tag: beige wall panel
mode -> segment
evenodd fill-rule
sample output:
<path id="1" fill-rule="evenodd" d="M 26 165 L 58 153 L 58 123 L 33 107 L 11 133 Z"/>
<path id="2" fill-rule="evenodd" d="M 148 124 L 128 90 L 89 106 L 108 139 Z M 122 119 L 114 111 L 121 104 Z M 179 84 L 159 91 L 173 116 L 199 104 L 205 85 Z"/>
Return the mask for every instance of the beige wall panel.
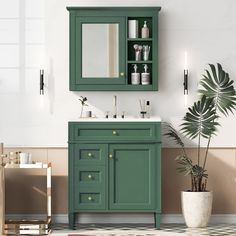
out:
<path id="1" fill-rule="evenodd" d="M 209 176 L 208 189 L 213 190 L 214 192 L 213 213 L 218 214 L 236 214 L 236 186 L 235 149 L 210 149 L 207 167 Z M 39 173 L 35 170 L 27 170 L 27 173 L 20 173 L 13 171 L 7 174 L 6 191 L 8 203 L 6 205 L 7 213 L 11 213 L 18 214 L 21 210 L 22 213 L 43 214 L 45 207 L 43 203 L 46 193 L 44 188 L 45 178 L 42 173 Z M 32 153 L 34 160 L 46 162 L 47 160 L 52 163 L 52 210 L 53 214 L 66 214 L 68 206 L 68 187 L 67 183 L 68 179 L 68 154 L 66 148 L 52 148 L 46 149 L 40 148 L 24 149 L 15 148 L 17 149 L 5 149 L 5 152 L 12 150 L 28 151 Z M 181 212 L 180 197 L 180 191 L 185 190 L 190 188 L 190 179 L 178 173 L 176 169 L 177 165 L 175 159 L 178 154 L 180 154 L 180 149 L 174 148 L 162 148 L 162 210 L 165 214 Z M 197 149 L 189 148 L 187 151 L 188 155 L 197 161 Z M 19 203 L 17 200 L 23 200 L 23 203 Z M 201 150 L 203 155 L 205 150 Z"/>
<path id="2" fill-rule="evenodd" d="M 236 184 L 235 180 L 236 176 L 235 159 L 235 149 L 210 149 L 206 168 L 207 168 L 209 176 L 208 180 L 207 189 L 213 190 L 214 194 L 213 209 L 213 214 L 236 214 Z M 163 213 L 181 213 L 180 196 L 180 191 L 190 189 L 190 179 L 177 172 L 176 168 L 177 166 L 175 159 L 178 154 L 181 153 L 180 149 L 170 148 L 164 148 L 162 151 L 162 191 Z M 188 156 L 192 158 L 196 163 L 197 157 L 197 149 L 188 148 L 187 151 Z M 201 152 L 201 156 L 204 156 L 206 150 L 202 149 Z"/>
<path id="3" fill-rule="evenodd" d="M 176 149 L 172 148 L 174 149 L 162 149 L 162 211 L 165 213 L 179 213 L 181 208 L 180 201 L 180 191 L 184 188 L 185 190 L 188 186 L 188 182 L 189 183 L 188 179 L 178 174 L 177 173 L 176 168 L 176 164 L 175 160 L 176 156 L 180 154 L 180 149 Z"/>
<path id="4" fill-rule="evenodd" d="M 226 213 L 231 214 L 236 214 L 236 184 L 235 180 L 236 176 L 235 159 L 235 150 L 231 149 L 210 149 L 208 158 L 208 162 L 206 168 L 208 169 L 209 179 L 209 189 L 213 191 L 213 213 L 218 214 Z"/>
<path id="5" fill-rule="evenodd" d="M 68 179 L 68 151 L 65 147 L 64 149 L 48 149 L 48 161 L 52 163 L 52 176 L 53 174 L 52 181 L 52 213 L 55 214 L 65 214 L 67 213 L 68 205 L 68 183 L 67 185 Z"/>
<path id="6" fill-rule="evenodd" d="M 68 176 L 68 151 L 66 148 L 62 149 L 58 149 L 54 148 L 56 149 L 48 149 L 48 162 L 51 162 L 52 164 L 52 175 L 55 176 Z"/>
<path id="7" fill-rule="evenodd" d="M 67 214 L 68 210 L 68 186 L 67 181 L 68 183 L 68 177 L 66 176 L 53 176 L 52 179 L 52 214 Z"/>

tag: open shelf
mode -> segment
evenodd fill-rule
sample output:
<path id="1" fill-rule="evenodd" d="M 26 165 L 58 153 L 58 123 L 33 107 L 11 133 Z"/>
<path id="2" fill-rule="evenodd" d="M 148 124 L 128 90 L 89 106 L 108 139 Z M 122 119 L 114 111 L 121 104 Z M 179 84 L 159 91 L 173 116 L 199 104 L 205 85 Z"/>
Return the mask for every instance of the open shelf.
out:
<path id="1" fill-rule="evenodd" d="M 131 60 L 126 62 L 129 64 L 150 64 L 153 62 L 151 61 L 144 61 L 142 60 L 140 61 Z"/>
<path id="2" fill-rule="evenodd" d="M 131 20 L 136 20 L 138 25 L 138 37 L 136 38 L 129 38 L 129 25 L 127 21 L 128 28 L 127 31 L 127 70 L 128 74 L 127 79 L 128 87 L 129 85 L 131 89 L 133 85 L 134 90 L 149 90 L 153 85 L 153 74 L 152 70 L 153 56 L 153 39 L 152 18 L 150 17 L 128 17 L 128 21 Z M 144 65 L 147 64 L 150 81 L 150 84 L 146 85 L 142 84 L 142 74 L 144 71 Z M 132 73 L 134 72 L 133 65 L 136 64 L 137 66 L 137 71 L 140 75 L 140 84 L 136 85 L 137 84 L 132 84 Z M 143 38 L 141 37 L 142 33 L 141 34 L 144 23 L 145 20 L 147 22 L 147 26 L 149 30 L 149 38 Z M 141 46 L 142 47 L 141 52 L 141 60 L 136 60 L 136 54 L 135 45 Z M 149 56 L 148 60 L 144 60 L 144 56 L 143 47 L 145 46 L 149 46 L 150 48 Z"/>

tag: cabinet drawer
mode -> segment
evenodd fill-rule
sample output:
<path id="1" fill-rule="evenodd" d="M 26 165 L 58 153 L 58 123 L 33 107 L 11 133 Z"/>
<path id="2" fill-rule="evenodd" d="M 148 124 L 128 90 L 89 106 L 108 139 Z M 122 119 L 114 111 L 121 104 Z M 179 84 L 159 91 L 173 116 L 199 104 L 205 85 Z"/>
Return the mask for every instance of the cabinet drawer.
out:
<path id="1" fill-rule="evenodd" d="M 80 171 L 79 180 L 79 182 L 86 182 L 86 184 L 91 183 L 97 182 L 97 183 L 101 182 L 101 172 L 99 171 Z"/>
<path id="2" fill-rule="evenodd" d="M 78 209 L 76 210 L 81 210 L 98 209 L 105 209 L 105 203 L 104 194 L 103 194 L 100 192 L 90 191 L 86 191 L 88 192 L 79 192 L 76 199 L 75 200 L 75 207 Z"/>
<path id="3" fill-rule="evenodd" d="M 81 166 L 78 168 L 74 167 L 75 179 L 75 186 L 79 186 L 80 189 L 86 187 L 92 188 L 95 189 L 95 188 L 101 190 L 99 191 L 103 191 L 105 188 L 105 167 L 103 166 Z"/>
<path id="4" fill-rule="evenodd" d="M 94 122 L 90 123 L 84 122 L 79 123 L 71 123 L 70 132 L 70 140 L 95 140 L 93 141 L 102 140 L 125 140 L 129 141 L 140 140 L 150 141 L 151 140 L 160 141 L 160 123 L 144 122 L 105 122 L 107 123 L 101 122 Z"/>
<path id="5" fill-rule="evenodd" d="M 104 144 L 73 144 L 75 149 L 74 161 L 75 166 L 82 165 L 80 164 L 87 165 L 95 165 L 104 164 L 105 162 L 105 157 L 107 157 L 107 151 L 106 147 L 108 147 Z"/>

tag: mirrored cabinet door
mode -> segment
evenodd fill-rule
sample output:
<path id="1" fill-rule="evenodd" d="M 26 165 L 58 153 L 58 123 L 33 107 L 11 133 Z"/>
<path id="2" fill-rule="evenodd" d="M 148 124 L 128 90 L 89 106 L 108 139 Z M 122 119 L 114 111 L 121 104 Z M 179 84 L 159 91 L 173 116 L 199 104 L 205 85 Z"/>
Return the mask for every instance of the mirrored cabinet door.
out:
<path id="1" fill-rule="evenodd" d="M 81 49 L 82 57 L 82 78 L 118 78 L 119 76 L 119 41 L 119 24 L 115 23 L 82 23 L 82 45 Z"/>
<path id="2" fill-rule="evenodd" d="M 76 77 L 76 84 L 91 84 L 95 85 L 108 84 L 125 84 L 125 49 L 123 45 L 125 44 L 124 35 L 123 35 L 125 24 L 124 18 L 118 17 L 76 17 L 76 47 L 75 49 L 76 53 L 75 57 Z"/>

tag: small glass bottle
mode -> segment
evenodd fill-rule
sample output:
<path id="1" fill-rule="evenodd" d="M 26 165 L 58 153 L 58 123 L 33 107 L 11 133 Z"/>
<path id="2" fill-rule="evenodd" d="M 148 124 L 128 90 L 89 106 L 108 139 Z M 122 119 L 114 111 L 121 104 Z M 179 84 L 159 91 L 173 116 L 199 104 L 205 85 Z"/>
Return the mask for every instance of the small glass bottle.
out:
<path id="1" fill-rule="evenodd" d="M 146 104 L 146 118 L 150 118 L 151 112 L 150 101 L 147 101 Z"/>
<path id="2" fill-rule="evenodd" d="M 149 28 L 147 26 L 147 21 L 144 21 L 144 24 L 142 28 L 142 33 L 141 34 L 142 38 L 149 38 Z"/>

